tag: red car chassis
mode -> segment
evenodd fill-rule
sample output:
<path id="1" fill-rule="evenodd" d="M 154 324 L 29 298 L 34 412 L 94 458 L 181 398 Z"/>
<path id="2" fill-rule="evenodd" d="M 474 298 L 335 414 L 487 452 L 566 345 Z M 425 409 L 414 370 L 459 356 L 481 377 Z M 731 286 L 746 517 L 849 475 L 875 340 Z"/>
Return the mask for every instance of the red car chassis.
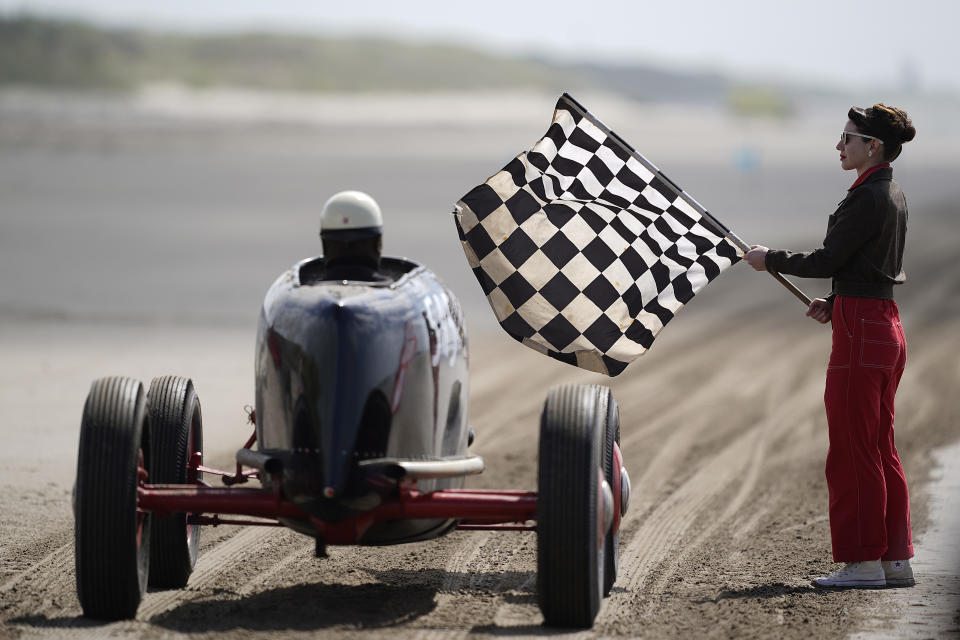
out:
<path id="1" fill-rule="evenodd" d="M 282 526 L 278 518 L 310 519 L 327 544 L 356 544 L 372 524 L 397 519 L 455 519 L 461 529 L 534 530 L 537 510 L 537 493 L 533 491 L 465 489 L 447 489 L 424 493 L 416 490 L 415 480 L 399 482 L 397 495 L 355 518 L 332 523 L 312 518 L 291 502 L 283 498 L 279 476 L 272 479 L 273 490 L 236 487 L 261 473 L 256 470 L 244 470 L 239 462 L 234 473 L 203 466 L 198 451 L 191 456 L 187 477 L 196 483 L 180 485 L 148 484 L 145 471 L 140 472 L 143 479 L 138 488 L 138 509 L 143 512 L 151 511 L 161 514 L 179 512 L 189 514 L 187 523 L 193 525 L 217 525 L 224 524 L 270 526 Z M 620 516 L 620 476 L 614 473 L 613 498 L 614 532 L 618 531 Z M 222 476 L 225 487 L 213 487 L 198 478 L 200 473 Z M 614 452 L 617 468 L 622 465 L 622 456 L 617 445 Z M 250 450 L 256 439 L 255 432 L 243 447 Z M 242 519 L 221 516 L 247 516 Z"/>

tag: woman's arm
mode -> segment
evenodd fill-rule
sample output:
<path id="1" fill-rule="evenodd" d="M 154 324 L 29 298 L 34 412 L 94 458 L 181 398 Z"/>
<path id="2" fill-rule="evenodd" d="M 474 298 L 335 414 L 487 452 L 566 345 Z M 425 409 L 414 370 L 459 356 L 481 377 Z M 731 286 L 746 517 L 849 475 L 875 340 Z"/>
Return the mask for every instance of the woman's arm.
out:
<path id="1" fill-rule="evenodd" d="M 828 278 L 833 276 L 853 255 L 861 246 L 880 231 L 882 220 L 876 205 L 874 195 L 870 189 L 857 189 L 834 214 L 821 248 L 807 252 L 794 252 L 782 250 L 768 250 L 764 257 L 766 269 L 780 273 L 813 278 Z"/>
<path id="2" fill-rule="evenodd" d="M 827 298 L 817 298 L 811 301 L 806 312 L 806 315 L 821 323 L 831 322 L 833 301 L 832 295 Z M 766 263 L 766 257 L 769 251 L 765 246 L 753 245 L 749 251 L 745 254 L 745 259 L 755 270 L 762 271 L 767 270 Z"/>

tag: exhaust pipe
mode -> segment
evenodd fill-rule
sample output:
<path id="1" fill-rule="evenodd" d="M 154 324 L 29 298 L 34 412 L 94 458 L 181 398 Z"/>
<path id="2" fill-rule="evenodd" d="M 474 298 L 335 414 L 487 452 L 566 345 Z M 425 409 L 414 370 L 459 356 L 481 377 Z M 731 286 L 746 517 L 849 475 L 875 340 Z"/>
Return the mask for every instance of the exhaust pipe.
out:
<path id="1" fill-rule="evenodd" d="M 283 469 L 283 464 L 281 459 L 253 450 L 244 448 L 239 450 L 236 455 L 237 462 L 245 466 L 257 469 L 269 475 L 273 475 L 281 473 Z"/>

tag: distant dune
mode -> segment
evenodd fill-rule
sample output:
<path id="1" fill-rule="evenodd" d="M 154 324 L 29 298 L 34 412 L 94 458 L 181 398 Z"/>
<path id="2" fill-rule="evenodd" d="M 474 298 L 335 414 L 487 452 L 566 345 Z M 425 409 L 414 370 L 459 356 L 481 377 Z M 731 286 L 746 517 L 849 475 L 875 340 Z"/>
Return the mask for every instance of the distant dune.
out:
<path id="1" fill-rule="evenodd" d="M 555 91 L 601 90 L 638 101 L 726 105 L 747 115 L 787 116 L 800 90 L 785 86 L 745 85 L 714 72 L 682 72 L 647 64 L 606 64 L 587 61 L 561 63 L 539 58 L 501 56 L 464 45 L 448 43 L 413 43 L 376 37 L 342 37 L 261 33 L 187 34 L 101 27 L 73 20 L 32 17 L 28 15 L 0 15 L 0 85 L 22 85 L 64 88 L 128 90 L 153 82 L 177 82 L 196 88 L 228 86 L 287 91 L 340 92 L 517 89 Z"/>

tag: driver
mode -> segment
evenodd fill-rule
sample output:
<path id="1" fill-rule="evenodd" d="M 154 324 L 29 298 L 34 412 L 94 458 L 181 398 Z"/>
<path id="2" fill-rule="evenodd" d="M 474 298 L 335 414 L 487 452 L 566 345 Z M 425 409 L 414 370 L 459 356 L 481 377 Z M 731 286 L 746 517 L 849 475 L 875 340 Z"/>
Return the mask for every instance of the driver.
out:
<path id="1" fill-rule="evenodd" d="M 320 233 L 325 261 L 325 279 L 376 282 L 391 282 L 391 278 L 379 272 L 382 243 L 382 214 L 377 202 L 368 194 L 358 191 L 342 191 L 332 196 L 325 204 L 321 214 Z"/>

